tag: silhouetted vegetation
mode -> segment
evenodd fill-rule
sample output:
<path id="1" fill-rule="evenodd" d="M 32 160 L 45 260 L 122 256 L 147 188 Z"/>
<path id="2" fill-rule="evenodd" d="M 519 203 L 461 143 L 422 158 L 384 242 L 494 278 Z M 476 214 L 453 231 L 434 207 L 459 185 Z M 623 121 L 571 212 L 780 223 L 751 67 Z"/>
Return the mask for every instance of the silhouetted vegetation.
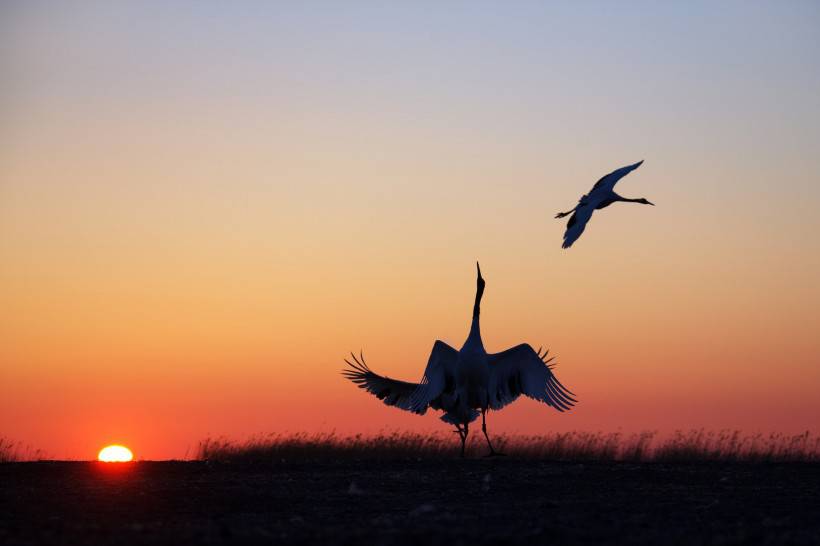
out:
<path id="1" fill-rule="evenodd" d="M 14 442 L 4 437 L 0 437 L 0 463 L 9 462 L 39 460 L 43 459 L 43 453 L 39 450 L 34 450 L 17 442 Z"/>
<path id="2" fill-rule="evenodd" d="M 500 450 L 512 457 L 535 460 L 586 461 L 667 462 L 820 462 L 820 437 L 807 432 L 793 436 L 775 433 L 767 436 L 761 434 L 745 435 L 738 431 L 716 431 L 693 430 L 688 432 L 678 431 L 665 439 L 655 432 L 644 432 L 639 434 L 572 432 L 532 436 L 499 436 L 493 439 Z M 439 433 L 431 435 L 408 432 L 372 435 L 339 436 L 334 433 L 318 433 L 276 434 L 254 437 L 241 443 L 221 438 L 203 440 L 198 447 L 197 459 L 219 462 L 283 462 L 303 460 L 344 460 L 359 459 L 382 460 L 415 459 L 448 459 L 458 456 L 459 444 L 454 434 Z M 471 439 L 468 454 L 475 457 L 487 453 L 484 439 L 476 436 Z"/>
<path id="3" fill-rule="evenodd" d="M 652 450 L 651 460 L 665 462 L 685 462 L 695 460 L 731 462 L 820 462 L 820 436 L 812 436 L 808 431 L 798 435 L 786 435 L 781 433 L 744 435 L 737 431 L 706 432 L 700 429 L 684 433 L 679 431 Z"/>
<path id="4" fill-rule="evenodd" d="M 0 462 L 10 462 L 14 460 L 13 444 L 5 438 L 0 437 Z"/>

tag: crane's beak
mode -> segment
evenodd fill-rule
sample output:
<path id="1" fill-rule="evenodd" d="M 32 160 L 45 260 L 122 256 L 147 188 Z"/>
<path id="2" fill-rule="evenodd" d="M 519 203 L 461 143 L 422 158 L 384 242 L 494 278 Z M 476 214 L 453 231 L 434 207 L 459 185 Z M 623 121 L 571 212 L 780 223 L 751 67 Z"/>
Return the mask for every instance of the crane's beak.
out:
<path id="1" fill-rule="evenodd" d="M 650 205 L 655 206 L 655 204 L 651 202 L 650 203 L 647 199 L 647 203 Z"/>
<path id="2" fill-rule="evenodd" d="M 478 280 L 481 281 L 483 280 L 481 273 L 479 262 L 477 260 L 476 264 L 477 266 L 477 270 Z"/>

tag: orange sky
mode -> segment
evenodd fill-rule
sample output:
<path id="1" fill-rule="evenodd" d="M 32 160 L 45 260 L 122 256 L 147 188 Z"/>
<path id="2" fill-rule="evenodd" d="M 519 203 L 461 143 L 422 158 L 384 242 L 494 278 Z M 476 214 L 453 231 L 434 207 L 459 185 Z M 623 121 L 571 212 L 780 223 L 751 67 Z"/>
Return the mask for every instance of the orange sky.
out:
<path id="1" fill-rule="evenodd" d="M 105 443 L 122 442 L 143 458 L 184 457 L 204 437 L 305 430 L 442 430 L 436 415 L 413 416 L 385 406 L 338 375 L 347 351 L 363 349 L 371 368 L 393 377 L 418 381 L 435 338 L 459 347 L 467 334 L 475 284 L 474 261 L 480 259 L 487 285 L 481 316 L 485 347 L 494 353 L 521 342 L 547 346 L 557 355 L 559 377 L 581 400 L 575 411 L 563 415 L 526 400 L 490 417 L 490 432 L 738 428 L 748 431 L 815 431 L 820 411 L 817 325 L 820 321 L 820 190 L 817 10 L 749 14 L 729 28 L 736 41 L 724 44 L 725 28 L 678 18 L 658 7 L 633 24 L 628 13 L 594 17 L 562 7 L 559 13 L 513 13 L 497 20 L 484 8 L 463 14 L 481 33 L 447 12 L 421 22 L 420 15 L 366 10 L 368 15 L 317 13 L 197 14 L 172 13 L 164 20 L 95 8 L 94 17 L 20 7 L 9 8 L 1 61 L 15 83 L 2 91 L 0 174 L 0 434 L 57 457 L 92 458 Z M 658 206 L 614 205 L 594 217 L 582 238 L 568 252 L 560 249 L 563 222 L 554 219 L 606 172 L 641 159 L 647 162 L 618 185 L 622 195 L 650 198 Z M 547 37 L 524 23 L 531 18 L 587 32 L 584 46 L 561 33 Z M 612 43 L 611 16 L 637 26 Z M 563 53 L 550 61 L 532 50 Z M 736 20 L 730 7 L 714 16 Z"/>

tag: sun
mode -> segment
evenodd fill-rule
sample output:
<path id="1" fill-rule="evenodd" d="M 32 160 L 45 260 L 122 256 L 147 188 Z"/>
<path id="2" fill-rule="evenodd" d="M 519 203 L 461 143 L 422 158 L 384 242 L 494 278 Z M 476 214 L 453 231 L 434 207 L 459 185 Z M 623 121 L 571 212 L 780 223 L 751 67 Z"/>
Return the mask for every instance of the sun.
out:
<path id="1" fill-rule="evenodd" d="M 130 462 L 133 458 L 133 453 L 127 447 L 120 445 L 110 445 L 103 448 L 98 455 L 98 460 L 102 462 Z"/>

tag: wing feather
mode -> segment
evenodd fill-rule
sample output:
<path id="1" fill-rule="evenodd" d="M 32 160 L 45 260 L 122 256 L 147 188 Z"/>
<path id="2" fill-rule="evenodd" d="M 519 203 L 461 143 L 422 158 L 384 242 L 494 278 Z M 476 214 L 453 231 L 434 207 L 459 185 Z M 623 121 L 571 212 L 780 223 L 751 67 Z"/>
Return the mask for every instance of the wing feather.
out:
<path id="1" fill-rule="evenodd" d="M 595 184 L 590 192 L 601 189 L 602 190 L 611 191 L 619 180 L 640 166 L 644 162 L 642 160 L 634 164 L 617 169 L 598 180 Z"/>
<path id="2" fill-rule="evenodd" d="M 500 353 L 489 355 L 490 373 L 489 389 L 490 399 L 490 407 L 495 410 L 500 409 L 515 400 L 522 394 L 546 404 L 561 412 L 571 409 L 577 402 L 572 392 L 562 385 L 552 371 L 552 358 L 546 359 L 547 353 L 536 352 L 529 344 L 521 344 Z"/>
<path id="3" fill-rule="evenodd" d="M 562 248 L 569 248 L 581 235 L 584 231 L 586 225 L 591 218 L 593 212 L 593 208 L 587 204 L 579 206 L 573 214 L 567 224 L 567 228 L 564 234 Z"/>
<path id="4" fill-rule="evenodd" d="M 359 357 L 351 353 L 352 362 L 346 359 L 345 360 L 349 367 L 341 371 L 342 375 L 363 389 L 373 394 L 387 405 L 397 407 L 404 410 L 422 414 L 426 412 L 426 406 L 417 410 L 411 409 L 411 396 L 420 385 L 414 383 L 396 380 L 377 374 L 368 367 L 361 353 Z"/>
<path id="5" fill-rule="evenodd" d="M 431 405 L 441 407 L 444 402 L 442 398 L 453 393 L 455 389 L 455 374 L 458 355 L 458 351 L 441 340 L 436 340 L 432 349 L 423 377 L 417 388 L 411 397 L 411 410 L 420 413 L 427 407 Z"/>

